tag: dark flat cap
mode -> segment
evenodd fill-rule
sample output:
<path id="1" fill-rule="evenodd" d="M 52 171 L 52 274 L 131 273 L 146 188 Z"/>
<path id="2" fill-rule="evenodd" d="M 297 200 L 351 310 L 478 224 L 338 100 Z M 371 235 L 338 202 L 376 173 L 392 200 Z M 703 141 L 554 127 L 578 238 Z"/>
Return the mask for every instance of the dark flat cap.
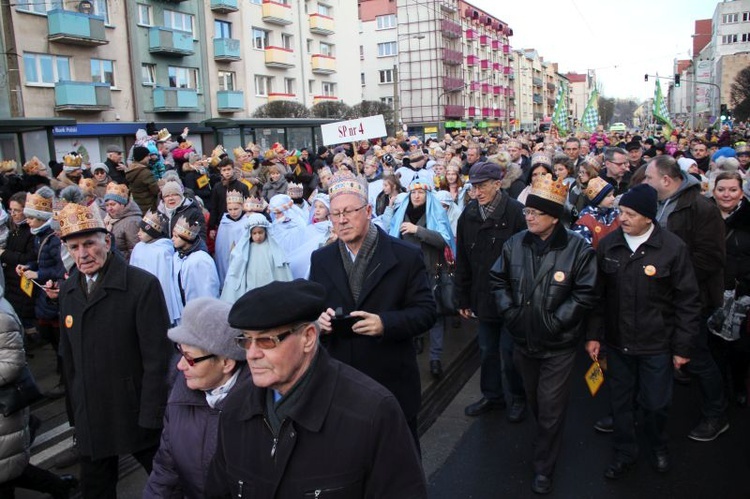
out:
<path id="1" fill-rule="evenodd" d="M 469 182 L 473 185 L 489 180 L 502 180 L 503 176 L 503 173 L 500 167 L 496 164 L 489 162 L 476 162 L 471 168 L 469 174 Z"/>
<path id="2" fill-rule="evenodd" d="M 124 151 L 123 150 L 120 146 L 116 145 L 112 144 L 114 145 L 108 145 L 106 148 L 106 153 L 121 153 Z"/>
<path id="3" fill-rule="evenodd" d="M 302 279 L 297 279 L 290 282 L 275 281 L 265 286 L 251 290 L 238 299 L 229 312 L 228 321 L 232 328 L 247 330 L 260 331 L 294 323 L 315 321 L 325 309 L 325 300 L 326 290 L 321 284 Z"/>

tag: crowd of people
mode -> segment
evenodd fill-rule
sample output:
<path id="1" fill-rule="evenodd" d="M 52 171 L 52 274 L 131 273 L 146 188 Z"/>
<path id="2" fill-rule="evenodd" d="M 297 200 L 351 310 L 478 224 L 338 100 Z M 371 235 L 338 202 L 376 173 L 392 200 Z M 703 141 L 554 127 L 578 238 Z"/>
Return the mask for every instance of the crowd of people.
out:
<path id="1" fill-rule="evenodd" d="M 750 352 L 747 313 L 750 291 L 750 191 L 745 180 L 750 154 L 743 126 L 717 133 L 675 129 L 670 136 L 596 132 L 561 137 L 556 133 L 454 131 L 441 138 L 389 137 L 315 149 L 288 150 L 279 142 L 264 150 L 252 143 L 227 152 L 220 144 L 208 155 L 199 154 L 186 137 L 150 127 L 138 132 L 131 150 L 109 145 L 106 162 L 87 165 L 75 152 L 64 156 L 59 173 L 35 158 L 20 166 L 11 160 L 0 162 L 0 256 L 11 315 L 1 328 L 24 338 L 27 348 L 48 341 L 57 353 L 58 384 L 46 396 L 66 396 L 69 421 L 75 430 L 83 497 L 116 497 L 118 456 L 132 454 L 149 474 L 145 497 L 288 497 L 339 490 L 341 497 L 427 497 L 416 426 L 422 396 L 416 357 L 427 350 L 430 376 L 441 379 L 446 316 L 478 321 L 481 399 L 465 407 L 469 418 L 502 409 L 514 424 L 532 414 L 539 430 L 533 444 L 531 488 L 540 495 L 552 491 L 575 357 L 582 349 L 605 369 L 612 412 L 603 415 L 594 428 L 614 435 L 614 459 L 603 471 L 608 480 L 623 477 L 638 457 L 635 417 L 642 410 L 652 464 L 659 473 L 670 469 L 667 424 L 673 381 L 698 380 L 702 412 L 688 438 L 709 442 L 728 430 L 729 404 L 746 407 Z M 28 486 L 32 472 L 19 465 L 0 479 L 8 489 Z M 63 498 L 78 481 L 49 474 L 44 486 Z M 453 304 L 445 304 L 443 276 L 452 275 Z M 28 463 L 28 444 L 12 450 Z"/>

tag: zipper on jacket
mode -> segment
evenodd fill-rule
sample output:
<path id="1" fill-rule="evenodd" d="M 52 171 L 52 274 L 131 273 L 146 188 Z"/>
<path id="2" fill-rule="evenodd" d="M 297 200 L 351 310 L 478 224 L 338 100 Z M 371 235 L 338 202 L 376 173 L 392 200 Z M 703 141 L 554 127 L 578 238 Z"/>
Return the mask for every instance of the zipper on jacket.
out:
<path id="1" fill-rule="evenodd" d="M 275 456 L 276 451 L 278 442 L 278 436 L 274 433 L 272 428 L 265 417 L 263 419 L 266 426 L 269 430 L 271 433 L 273 437 L 273 443 L 270 454 L 271 458 L 274 458 Z"/>

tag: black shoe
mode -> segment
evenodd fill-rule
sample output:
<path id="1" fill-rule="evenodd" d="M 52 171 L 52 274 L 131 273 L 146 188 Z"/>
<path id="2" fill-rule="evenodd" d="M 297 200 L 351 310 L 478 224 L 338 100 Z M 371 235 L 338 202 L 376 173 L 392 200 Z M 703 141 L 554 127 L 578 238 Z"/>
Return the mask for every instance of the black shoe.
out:
<path id="1" fill-rule="evenodd" d="M 526 404 L 524 400 L 514 400 L 511 405 L 508 411 L 507 416 L 508 421 L 512 423 L 517 423 L 522 422 L 525 418 L 527 414 L 526 409 Z"/>
<path id="2" fill-rule="evenodd" d="M 729 423 L 726 417 L 721 417 L 719 418 L 705 418 L 689 433 L 688 437 L 694 441 L 705 442 L 713 441 L 721 434 L 729 429 Z"/>
<path id="3" fill-rule="evenodd" d="M 67 474 L 59 476 L 58 491 L 52 494 L 53 499 L 68 499 L 70 496 L 70 492 L 78 487 L 79 483 L 78 479 L 74 475 Z"/>
<path id="4" fill-rule="evenodd" d="M 687 373 L 679 369 L 675 369 L 674 372 L 674 378 L 675 382 L 676 382 L 683 385 L 689 385 L 691 381 L 691 376 Z"/>
<path id="5" fill-rule="evenodd" d="M 421 354 L 424 350 L 424 337 L 422 336 L 418 336 L 413 338 L 414 347 L 415 347 L 416 354 Z"/>
<path id="6" fill-rule="evenodd" d="M 616 458 L 608 467 L 605 471 L 604 476 L 608 479 L 615 480 L 620 478 L 633 466 L 633 462 L 626 461 L 620 458 Z"/>
<path id="7" fill-rule="evenodd" d="M 433 378 L 438 379 L 442 378 L 443 374 L 442 366 L 440 360 L 430 360 L 430 373 Z"/>
<path id="8" fill-rule="evenodd" d="M 614 425 L 613 421 L 613 417 L 611 414 L 597 420 L 594 425 L 594 429 L 598 432 L 603 433 L 612 433 Z"/>
<path id="9" fill-rule="evenodd" d="M 652 456 L 652 464 L 655 470 L 660 473 L 665 473 L 669 470 L 671 466 L 669 454 L 668 450 L 661 450 L 659 451 L 655 451 Z"/>
<path id="10" fill-rule="evenodd" d="M 505 409 L 506 405 L 505 401 L 501 399 L 497 400 L 491 400 L 483 397 L 479 401 L 469 405 L 465 409 L 465 414 L 468 416 L 478 416 L 487 412 L 498 410 Z"/>
<path id="11" fill-rule="evenodd" d="M 532 481 L 531 488 L 534 493 L 542 495 L 549 494 L 552 490 L 552 481 L 550 477 L 543 475 L 539 474 L 535 474 Z"/>

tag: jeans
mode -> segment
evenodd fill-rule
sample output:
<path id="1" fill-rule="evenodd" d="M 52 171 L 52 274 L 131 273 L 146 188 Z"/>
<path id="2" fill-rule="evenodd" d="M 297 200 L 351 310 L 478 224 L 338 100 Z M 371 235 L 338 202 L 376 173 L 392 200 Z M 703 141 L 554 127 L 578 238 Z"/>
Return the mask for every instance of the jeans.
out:
<path id="1" fill-rule="evenodd" d="M 645 432 L 652 451 L 661 451 L 666 449 L 668 441 L 666 426 L 672 399 L 673 376 L 672 357 L 670 353 L 651 355 L 626 355 L 615 349 L 609 349 L 607 378 L 609 382 L 614 424 L 614 446 L 617 457 L 631 463 L 637 458 L 638 448 L 635 427 L 635 412 L 634 398 L 638 397 L 638 405 L 644 412 Z"/>
<path id="2" fill-rule="evenodd" d="M 508 386 L 509 393 L 513 400 L 525 400 L 525 395 L 522 380 L 513 362 L 513 356 L 514 344 L 509 332 L 504 327 L 501 322 L 484 321 L 480 320 L 478 330 L 478 340 L 481 358 L 480 377 L 480 387 L 483 397 L 495 401 L 504 400 L 503 375 Z"/>
<path id="3" fill-rule="evenodd" d="M 441 356 L 443 351 L 444 329 L 444 322 L 445 318 L 443 316 L 439 316 L 434 326 L 430 329 L 429 334 L 430 343 L 429 350 L 429 356 L 430 360 L 441 360 Z"/>
<path id="4" fill-rule="evenodd" d="M 702 397 L 702 414 L 705 419 L 714 419 L 724 417 L 727 409 L 727 400 L 725 394 L 721 372 L 713 358 L 708 346 L 708 333 L 707 320 L 710 314 L 702 314 L 698 337 L 694 343 L 694 347 L 689 361 L 682 369 L 695 376 L 698 380 Z"/>

